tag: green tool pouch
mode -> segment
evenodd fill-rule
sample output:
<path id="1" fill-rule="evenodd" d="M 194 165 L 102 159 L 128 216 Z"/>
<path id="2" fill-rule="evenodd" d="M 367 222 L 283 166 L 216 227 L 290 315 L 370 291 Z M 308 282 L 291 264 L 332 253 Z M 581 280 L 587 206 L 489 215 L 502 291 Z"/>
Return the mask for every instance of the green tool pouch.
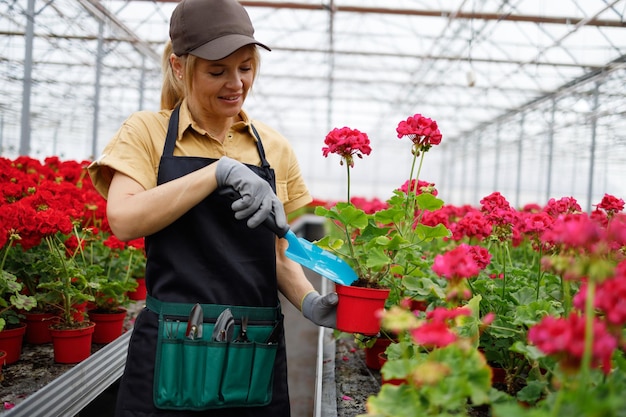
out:
<path id="1" fill-rule="evenodd" d="M 166 303 L 148 296 L 147 307 L 159 315 L 158 343 L 157 347 L 153 391 L 155 406 L 160 409 L 189 410 L 195 411 L 218 408 L 263 406 L 271 402 L 272 396 L 274 364 L 282 327 L 282 314 L 279 308 L 266 308 L 202 304 L 202 329 L 195 329 L 196 337 L 189 337 L 189 320 L 194 304 Z M 247 321 L 246 340 L 240 342 L 237 338 L 241 333 L 244 317 Z M 215 329 L 216 324 L 227 326 L 222 329 Z M 215 333 L 229 336 L 215 338 Z M 231 320 L 223 320 L 226 312 Z"/>

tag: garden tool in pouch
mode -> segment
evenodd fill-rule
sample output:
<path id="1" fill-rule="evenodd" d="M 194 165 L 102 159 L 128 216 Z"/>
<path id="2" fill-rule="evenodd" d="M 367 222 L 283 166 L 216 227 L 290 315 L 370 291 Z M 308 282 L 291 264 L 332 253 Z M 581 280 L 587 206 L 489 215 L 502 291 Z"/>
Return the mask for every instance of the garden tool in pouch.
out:
<path id="1" fill-rule="evenodd" d="M 247 336 L 248 317 L 244 316 L 241 321 L 241 328 L 240 332 L 238 336 L 234 341 L 234 342 L 239 343 L 249 343 L 250 341 Z"/>
<path id="2" fill-rule="evenodd" d="M 220 342 L 224 342 L 231 341 L 233 336 L 234 328 L 234 323 L 235 323 L 233 315 L 230 309 L 227 308 L 219 315 L 217 319 L 214 327 L 212 336 L 212 340 Z"/>
<path id="3" fill-rule="evenodd" d="M 186 338 L 193 340 L 197 339 L 201 339 L 203 334 L 203 311 L 201 306 L 198 302 L 197 304 L 195 304 L 190 313 L 185 334 Z"/>

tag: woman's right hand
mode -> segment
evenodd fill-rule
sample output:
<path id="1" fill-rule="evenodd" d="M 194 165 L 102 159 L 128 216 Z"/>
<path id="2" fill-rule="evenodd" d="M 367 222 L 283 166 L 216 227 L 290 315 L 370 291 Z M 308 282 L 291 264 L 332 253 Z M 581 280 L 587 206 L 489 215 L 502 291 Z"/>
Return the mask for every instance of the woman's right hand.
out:
<path id="1" fill-rule="evenodd" d="M 242 197 L 232 203 L 231 207 L 235 213 L 235 218 L 240 219 L 248 218 L 247 223 L 248 227 L 254 228 L 260 225 L 270 216 L 274 216 L 275 223 L 278 228 L 284 228 L 287 224 L 286 217 L 282 203 L 273 191 L 269 183 L 261 178 L 245 165 L 231 158 L 223 156 L 217 163 L 215 174 L 218 187 L 230 186 L 236 190 Z"/>

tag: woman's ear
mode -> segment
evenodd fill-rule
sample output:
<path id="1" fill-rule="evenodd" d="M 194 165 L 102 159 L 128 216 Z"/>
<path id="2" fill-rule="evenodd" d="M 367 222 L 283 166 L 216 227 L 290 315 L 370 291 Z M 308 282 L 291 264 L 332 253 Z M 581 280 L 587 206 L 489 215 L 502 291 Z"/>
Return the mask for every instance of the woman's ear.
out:
<path id="1" fill-rule="evenodd" d="M 170 62 L 171 67 L 176 78 L 181 79 L 183 78 L 183 66 L 180 58 L 176 56 L 176 55 L 172 53 L 169 60 Z"/>

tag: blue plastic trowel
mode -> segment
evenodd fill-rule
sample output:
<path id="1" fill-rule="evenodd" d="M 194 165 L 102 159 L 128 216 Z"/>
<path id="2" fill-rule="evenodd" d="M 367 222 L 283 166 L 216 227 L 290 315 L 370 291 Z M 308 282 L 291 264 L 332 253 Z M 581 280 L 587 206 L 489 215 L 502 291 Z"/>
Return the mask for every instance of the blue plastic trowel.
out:
<path id="1" fill-rule="evenodd" d="M 278 232 L 277 236 L 285 238 L 290 243 L 286 251 L 287 257 L 307 268 L 337 283 L 344 285 L 349 285 L 357 280 L 357 276 L 353 269 L 342 259 L 331 253 L 315 245 L 303 238 L 299 238 L 287 226 L 287 230 L 282 237 Z"/>
<path id="2" fill-rule="evenodd" d="M 344 285 L 349 285 L 358 279 L 355 272 L 344 260 L 333 254 L 317 246 L 303 238 L 297 237 L 293 231 L 287 226 L 283 229 L 277 227 L 274 216 L 269 216 L 263 224 L 275 233 L 278 237 L 287 239 L 289 245 L 286 252 L 287 257 L 307 268 L 334 282 Z M 239 193 L 230 187 L 219 191 L 219 193 L 228 197 L 233 201 L 240 198 Z"/>

